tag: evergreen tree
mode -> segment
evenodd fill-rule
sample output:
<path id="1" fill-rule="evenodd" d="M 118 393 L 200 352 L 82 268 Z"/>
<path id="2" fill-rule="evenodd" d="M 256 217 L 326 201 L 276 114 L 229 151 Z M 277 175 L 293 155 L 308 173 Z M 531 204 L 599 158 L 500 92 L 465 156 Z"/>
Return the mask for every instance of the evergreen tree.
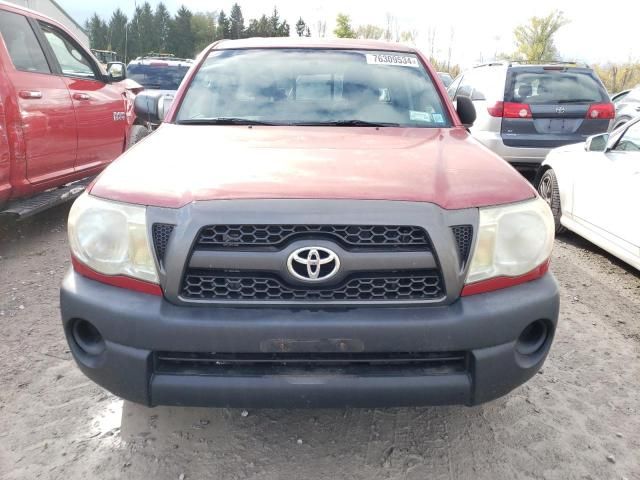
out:
<path id="1" fill-rule="evenodd" d="M 102 50 L 105 50 L 109 48 L 109 29 L 107 25 L 96 13 L 86 22 L 85 26 L 89 35 L 91 48 Z"/>
<path id="2" fill-rule="evenodd" d="M 231 9 L 230 18 L 230 39 L 236 39 L 243 38 L 245 31 L 244 20 L 240 6 L 236 2 Z"/>
<path id="3" fill-rule="evenodd" d="M 306 30 L 308 30 L 308 28 L 302 17 L 300 17 L 296 24 L 296 32 L 299 38 L 305 35 Z"/>
<path id="4" fill-rule="evenodd" d="M 231 36 L 231 31 L 230 33 L 231 27 L 230 22 L 225 13 L 224 10 L 221 10 L 218 19 L 216 31 L 216 39 L 229 39 Z"/>
<path id="5" fill-rule="evenodd" d="M 215 40 L 216 34 L 216 19 L 217 15 L 213 12 L 208 12 L 206 13 L 198 13 L 194 14 L 191 21 L 192 31 L 194 36 L 195 46 L 195 51 L 199 52 L 209 45 Z"/>
<path id="6" fill-rule="evenodd" d="M 129 59 L 134 59 L 143 54 L 140 32 L 140 18 L 142 14 L 142 7 L 138 5 L 135 9 L 134 14 L 128 26 L 127 45 L 127 55 Z"/>
<path id="7" fill-rule="evenodd" d="M 160 53 L 168 53 L 168 46 L 170 27 L 172 20 L 170 13 L 164 3 L 160 2 L 156 7 L 153 20 L 155 41 L 154 39 L 154 50 Z"/>
<path id="8" fill-rule="evenodd" d="M 126 62 L 125 54 L 127 35 L 127 26 L 128 20 L 125 14 L 119 8 L 114 11 L 111 17 L 109 24 L 109 34 L 110 40 L 109 45 L 109 49 L 116 52 L 118 54 L 118 58 Z"/>
<path id="9" fill-rule="evenodd" d="M 141 8 L 138 22 L 140 49 L 143 56 L 151 52 L 157 52 L 159 45 L 156 32 L 154 28 L 154 16 L 152 8 L 149 2 L 145 2 Z"/>
<path id="10" fill-rule="evenodd" d="M 174 19 L 171 23 L 169 42 L 169 50 L 176 56 L 180 58 L 193 58 L 195 51 L 195 38 L 193 33 L 191 24 L 193 15 L 191 11 L 183 5 L 178 11 Z"/>
<path id="11" fill-rule="evenodd" d="M 338 14 L 336 21 L 336 27 L 334 30 L 334 34 L 339 38 L 356 38 L 356 33 L 351 26 L 350 19 L 349 15 L 343 14 Z"/>

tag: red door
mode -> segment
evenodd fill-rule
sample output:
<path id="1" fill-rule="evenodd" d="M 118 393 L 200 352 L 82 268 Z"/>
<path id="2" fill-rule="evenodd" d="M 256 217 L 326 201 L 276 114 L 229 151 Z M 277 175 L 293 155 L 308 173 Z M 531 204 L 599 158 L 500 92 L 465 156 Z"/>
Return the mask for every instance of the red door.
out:
<path id="1" fill-rule="evenodd" d="M 72 100 L 77 124 L 77 154 L 75 166 L 76 171 L 100 166 L 111 162 L 124 150 L 127 125 L 125 110 L 124 88 L 104 82 L 103 75 L 89 54 L 74 40 L 65 33 L 46 23 L 40 23 L 43 33 L 59 65 L 61 74 Z"/>
<path id="2" fill-rule="evenodd" d="M 9 98 L 15 102 L 21 118 L 21 127 L 25 148 L 25 176 L 32 183 L 39 183 L 73 173 L 76 156 L 77 143 L 76 120 L 70 95 L 64 80 L 52 73 L 43 51 L 27 18 L 16 13 L 0 10 L 0 30 L 3 42 L 0 46 L 0 58 L 9 82 L 13 88 Z"/>

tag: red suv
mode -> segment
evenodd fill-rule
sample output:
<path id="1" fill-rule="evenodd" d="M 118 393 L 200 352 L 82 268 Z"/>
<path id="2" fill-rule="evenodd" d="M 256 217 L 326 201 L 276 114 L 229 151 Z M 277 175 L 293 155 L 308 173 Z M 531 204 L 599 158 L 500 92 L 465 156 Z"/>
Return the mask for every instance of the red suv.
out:
<path id="1" fill-rule="evenodd" d="M 121 397 L 144 404 L 255 407 L 372 406 L 482 403 L 505 394 L 536 374 L 549 352 L 558 319 L 558 287 L 548 268 L 554 237 L 554 221 L 548 206 L 512 167 L 471 138 L 466 127 L 475 119 L 471 100 L 460 97 L 456 111 L 427 59 L 416 50 L 396 44 L 351 40 L 250 39 L 215 43 L 204 52 L 184 80 L 161 126 L 110 166 L 72 208 L 68 224 L 73 266 L 62 284 L 61 305 L 64 330 L 77 363 L 87 376 Z M 136 98 L 137 114 L 160 122 L 161 98 L 144 92 Z"/>
<path id="2" fill-rule="evenodd" d="M 83 183 L 74 183 L 94 176 L 124 151 L 133 117 L 132 99 L 120 82 L 125 76 L 124 65 L 116 62 L 109 65 L 109 73 L 103 70 L 95 58 L 62 25 L 33 11 L 0 3 L 0 213 L 11 213 L 19 216 L 33 213 L 82 191 Z M 67 188 L 50 190 L 63 185 Z"/>

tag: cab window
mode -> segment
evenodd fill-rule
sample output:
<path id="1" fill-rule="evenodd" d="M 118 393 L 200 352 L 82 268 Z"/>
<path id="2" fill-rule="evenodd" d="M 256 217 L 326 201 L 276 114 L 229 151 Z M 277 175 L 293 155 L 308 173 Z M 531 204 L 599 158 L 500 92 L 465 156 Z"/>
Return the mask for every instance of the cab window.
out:
<path id="1" fill-rule="evenodd" d="M 10 57 L 15 68 L 22 71 L 38 73 L 51 73 L 51 71 L 41 47 L 26 17 L 10 12 L 4 11 L 0 11 L 0 33 L 8 51 Z"/>
<path id="2" fill-rule="evenodd" d="M 633 125 L 625 132 L 623 136 L 618 142 L 614 149 L 615 151 L 636 152 L 640 152 L 640 122 Z"/>
<path id="3" fill-rule="evenodd" d="M 44 24 L 42 27 L 43 32 L 61 68 L 63 75 L 67 76 L 93 79 L 97 78 L 93 65 L 88 55 L 78 46 L 64 35 L 48 25 Z"/>

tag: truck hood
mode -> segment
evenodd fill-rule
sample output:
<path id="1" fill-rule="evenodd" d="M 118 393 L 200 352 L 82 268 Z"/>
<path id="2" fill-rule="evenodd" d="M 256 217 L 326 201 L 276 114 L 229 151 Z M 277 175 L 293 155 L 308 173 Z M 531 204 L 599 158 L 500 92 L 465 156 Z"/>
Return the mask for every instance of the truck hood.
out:
<path id="1" fill-rule="evenodd" d="M 103 172 L 90 190 L 93 195 L 118 201 L 163 207 L 178 208 L 195 201 L 241 199 L 357 199 L 430 202 L 447 209 L 457 209 L 502 204 L 533 198 L 536 192 L 513 168 L 478 143 L 463 129 L 327 127 L 233 126 L 196 126 L 166 124 L 124 154 Z"/>

